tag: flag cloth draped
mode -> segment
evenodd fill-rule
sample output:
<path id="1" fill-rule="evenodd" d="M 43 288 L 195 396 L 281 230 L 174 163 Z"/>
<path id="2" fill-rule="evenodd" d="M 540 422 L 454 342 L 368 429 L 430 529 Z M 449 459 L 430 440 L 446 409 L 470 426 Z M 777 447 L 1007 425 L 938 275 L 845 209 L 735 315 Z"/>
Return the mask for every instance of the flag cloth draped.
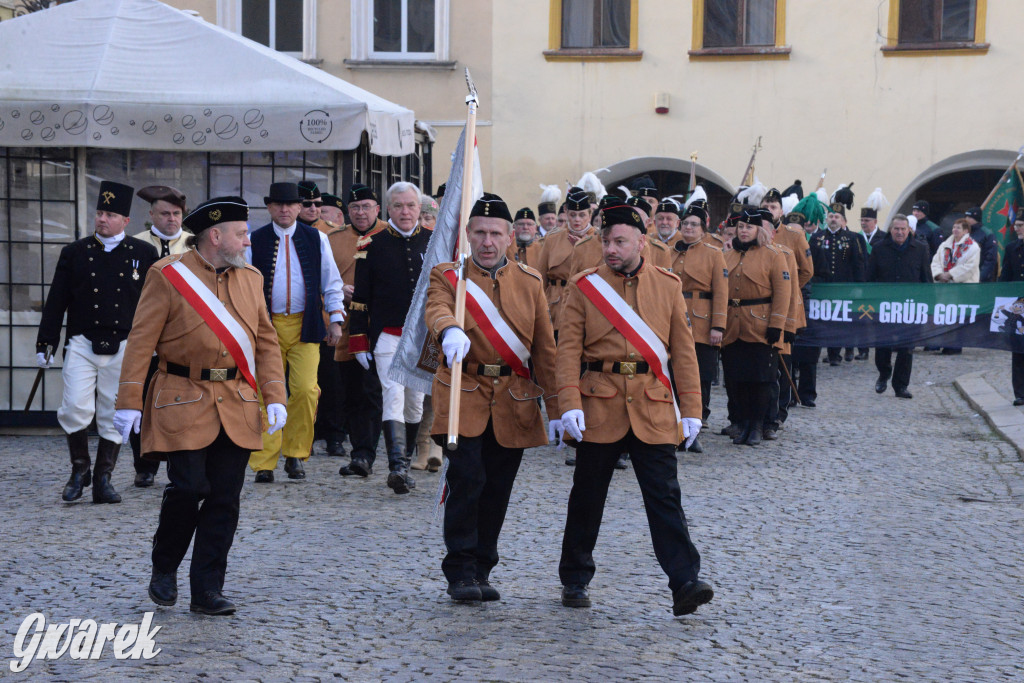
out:
<path id="1" fill-rule="evenodd" d="M 979 347 L 1024 352 L 1024 293 L 1019 282 L 952 284 L 894 283 L 821 283 L 813 285 L 811 295 L 807 300 L 807 327 L 798 335 L 796 344 L 800 346 L 835 347 L 921 346 L 940 347 Z"/>
<path id="2" fill-rule="evenodd" d="M 451 262 L 456 248 L 463 181 L 463 162 L 466 132 L 464 127 L 452 156 L 451 171 L 439 209 L 435 227 L 428 244 L 412 301 L 406 317 L 400 342 L 388 374 L 390 379 L 414 390 L 429 394 L 432 388 L 433 372 L 420 363 L 428 333 L 424 319 L 424 313 L 430 272 L 437 263 Z M 473 176 L 471 180 L 471 206 L 483 195 L 483 189 L 477 145 L 473 142 Z"/>
<path id="3" fill-rule="evenodd" d="M 1013 224 L 1016 218 L 1024 208 L 1024 184 L 1019 167 L 1015 162 L 983 206 L 983 225 L 994 234 L 999 247 L 1000 255 L 1004 252 L 1006 246 L 1015 239 Z"/>

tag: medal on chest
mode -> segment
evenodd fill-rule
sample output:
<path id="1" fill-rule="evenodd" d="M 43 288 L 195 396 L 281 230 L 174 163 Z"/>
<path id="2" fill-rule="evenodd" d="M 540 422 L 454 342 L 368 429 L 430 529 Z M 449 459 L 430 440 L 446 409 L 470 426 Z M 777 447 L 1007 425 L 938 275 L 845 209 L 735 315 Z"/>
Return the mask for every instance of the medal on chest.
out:
<path id="1" fill-rule="evenodd" d="M 138 281 L 140 277 L 137 269 L 139 264 L 139 260 L 132 260 L 132 268 L 133 266 L 132 279 Z"/>

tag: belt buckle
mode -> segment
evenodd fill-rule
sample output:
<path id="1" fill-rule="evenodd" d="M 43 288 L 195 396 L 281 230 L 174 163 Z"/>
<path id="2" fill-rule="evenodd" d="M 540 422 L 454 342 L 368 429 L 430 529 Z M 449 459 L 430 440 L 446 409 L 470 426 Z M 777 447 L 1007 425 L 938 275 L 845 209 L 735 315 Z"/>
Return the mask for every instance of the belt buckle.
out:
<path id="1" fill-rule="evenodd" d="M 730 299 L 729 303 L 731 307 L 739 307 L 740 305 L 740 299 Z"/>
<path id="2" fill-rule="evenodd" d="M 500 377 L 501 366 L 497 365 L 483 364 L 483 375 L 489 377 Z"/>
<path id="3" fill-rule="evenodd" d="M 214 381 L 218 382 L 227 381 L 228 369 L 224 368 L 215 368 L 209 370 L 210 381 Z"/>
<path id="4" fill-rule="evenodd" d="M 637 362 L 619 362 L 619 374 L 628 375 L 635 375 L 637 371 Z"/>

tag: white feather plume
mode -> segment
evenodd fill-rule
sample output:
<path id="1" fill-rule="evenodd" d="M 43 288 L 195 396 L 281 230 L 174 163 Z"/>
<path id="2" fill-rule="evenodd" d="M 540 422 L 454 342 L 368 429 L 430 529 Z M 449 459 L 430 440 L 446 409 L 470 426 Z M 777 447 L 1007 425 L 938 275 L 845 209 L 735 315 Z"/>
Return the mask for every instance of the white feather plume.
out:
<path id="1" fill-rule="evenodd" d="M 847 184 L 840 184 L 837 188 L 831 195 L 828 202 L 825 203 L 830 203 L 835 201 L 836 194 L 841 190 L 847 187 Z"/>
<path id="2" fill-rule="evenodd" d="M 702 186 L 697 185 L 691 195 L 686 201 L 683 208 L 688 208 L 692 203 L 698 200 L 702 200 L 707 201 L 708 198 L 706 192 Z"/>
<path id="3" fill-rule="evenodd" d="M 781 202 L 783 215 L 790 213 L 799 202 L 800 198 L 794 193 L 781 198 Z"/>
<path id="4" fill-rule="evenodd" d="M 759 206 L 768 189 L 755 175 L 754 183 L 742 191 L 737 195 L 737 199 L 742 203 L 755 206 Z"/>
<path id="5" fill-rule="evenodd" d="M 632 192 L 627 186 L 623 185 L 619 185 L 617 189 L 621 190 L 624 194 L 624 198 L 628 198 L 632 196 Z"/>
<path id="6" fill-rule="evenodd" d="M 577 183 L 577 185 L 586 191 L 594 194 L 598 202 L 607 194 L 607 190 L 594 173 L 588 171 L 583 174 Z"/>
<path id="7" fill-rule="evenodd" d="M 816 189 L 815 193 L 819 201 L 823 204 L 827 206 L 831 203 L 827 191 L 824 187 Z"/>
<path id="8" fill-rule="evenodd" d="M 557 185 L 546 185 L 540 184 L 539 187 L 541 188 L 542 192 L 540 199 L 540 203 L 553 203 L 557 204 L 561 201 L 562 195 L 561 188 Z"/>
<path id="9" fill-rule="evenodd" d="M 889 205 L 889 202 L 882 192 L 881 187 L 876 187 L 864 202 L 863 206 L 875 210 L 876 212 L 882 210 L 885 206 Z"/>

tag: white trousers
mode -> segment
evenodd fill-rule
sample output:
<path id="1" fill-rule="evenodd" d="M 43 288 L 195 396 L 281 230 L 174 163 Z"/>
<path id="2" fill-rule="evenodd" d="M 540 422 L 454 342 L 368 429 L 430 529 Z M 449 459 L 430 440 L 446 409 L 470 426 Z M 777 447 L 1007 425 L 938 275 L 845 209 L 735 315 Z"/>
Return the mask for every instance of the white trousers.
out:
<path id="1" fill-rule="evenodd" d="M 373 355 L 382 390 L 382 421 L 398 421 L 408 423 L 417 423 L 421 421 L 423 410 L 423 393 L 412 390 L 389 379 L 387 375 L 399 343 L 400 337 L 383 332 L 379 337 L 373 351 Z"/>
<path id="2" fill-rule="evenodd" d="M 126 341 L 122 341 L 116 354 L 110 355 L 100 355 L 93 352 L 92 343 L 82 335 L 76 335 L 69 340 L 62 369 L 63 387 L 62 402 L 57 414 L 59 424 L 69 434 L 86 429 L 95 415 L 98 432 L 101 438 L 120 443 L 121 436 L 112 424 L 123 356 Z"/>

